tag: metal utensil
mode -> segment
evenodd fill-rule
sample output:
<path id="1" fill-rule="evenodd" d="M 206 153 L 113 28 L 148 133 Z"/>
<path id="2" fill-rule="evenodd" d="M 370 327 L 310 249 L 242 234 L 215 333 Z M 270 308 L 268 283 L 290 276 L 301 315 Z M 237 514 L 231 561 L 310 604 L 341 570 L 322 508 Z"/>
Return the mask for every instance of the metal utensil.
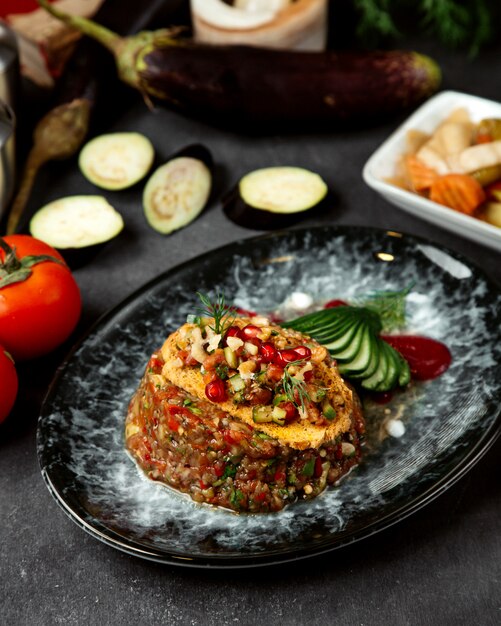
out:
<path id="1" fill-rule="evenodd" d="M 4 102 L 0 100 L 0 219 L 11 200 L 14 191 L 15 181 L 15 116 L 11 107 Z"/>
<path id="2" fill-rule="evenodd" d="M 0 99 L 15 110 L 17 102 L 17 94 L 19 86 L 19 58 L 17 42 L 14 34 L 7 25 L 0 21 Z"/>

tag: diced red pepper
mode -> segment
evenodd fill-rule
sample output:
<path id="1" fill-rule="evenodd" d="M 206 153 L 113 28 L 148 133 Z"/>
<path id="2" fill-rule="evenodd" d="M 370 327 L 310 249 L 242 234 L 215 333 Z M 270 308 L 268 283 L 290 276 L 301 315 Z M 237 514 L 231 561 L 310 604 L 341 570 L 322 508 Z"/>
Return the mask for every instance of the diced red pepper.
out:
<path id="1" fill-rule="evenodd" d="M 315 478 L 319 478 L 322 474 L 323 470 L 322 463 L 322 458 L 319 456 L 315 459 L 314 476 Z"/>
<path id="2" fill-rule="evenodd" d="M 256 502 L 260 502 L 264 501 L 266 497 L 266 493 L 265 492 L 261 492 L 257 494 L 256 493 L 253 497 L 253 500 Z"/>
<path id="3" fill-rule="evenodd" d="M 271 363 L 267 369 L 267 375 L 269 379 L 273 382 L 277 382 L 281 380 L 283 376 L 284 372 L 284 368 L 276 363 Z"/>
<path id="4" fill-rule="evenodd" d="M 231 445 L 239 444 L 242 440 L 246 438 L 246 435 L 242 432 L 238 430 L 234 429 L 223 429 L 223 438 L 225 442 Z"/>
<path id="5" fill-rule="evenodd" d="M 152 371 L 152 373 L 157 374 L 161 373 L 164 363 L 163 359 L 162 359 L 155 354 L 150 358 L 147 368 L 147 369 Z"/>
<path id="6" fill-rule="evenodd" d="M 278 403 L 278 407 L 286 411 L 286 414 L 284 420 L 288 422 L 292 421 L 298 417 L 299 415 L 297 407 L 290 401 Z"/>
<path id="7" fill-rule="evenodd" d="M 284 469 L 277 469 L 274 475 L 274 482 L 279 483 L 284 482 L 286 478 L 286 473 L 282 470 Z"/>
<path id="8" fill-rule="evenodd" d="M 218 478 L 222 476 L 224 474 L 225 468 L 225 464 L 220 462 L 216 462 L 213 467 L 213 470 L 215 474 Z"/>

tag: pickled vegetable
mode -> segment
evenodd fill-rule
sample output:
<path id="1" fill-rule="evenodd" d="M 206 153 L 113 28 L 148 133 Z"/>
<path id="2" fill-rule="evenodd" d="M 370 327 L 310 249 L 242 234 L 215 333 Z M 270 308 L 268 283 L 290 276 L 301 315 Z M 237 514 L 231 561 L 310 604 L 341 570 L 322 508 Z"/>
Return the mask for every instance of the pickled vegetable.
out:
<path id="1" fill-rule="evenodd" d="M 478 124 L 477 131 L 477 143 L 478 141 L 478 137 L 482 137 L 489 138 L 489 141 L 501 140 L 501 118 L 488 118 L 483 120 Z M 485 140 L 481 141 L 485 143 Z"/>

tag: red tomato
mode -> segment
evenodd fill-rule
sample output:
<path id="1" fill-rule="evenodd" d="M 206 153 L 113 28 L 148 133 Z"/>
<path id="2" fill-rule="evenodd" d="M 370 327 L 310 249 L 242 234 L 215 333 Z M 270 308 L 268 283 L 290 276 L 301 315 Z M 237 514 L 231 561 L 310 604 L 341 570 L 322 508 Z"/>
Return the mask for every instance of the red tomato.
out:
<path id="1" fill-rule="evenodd" d="M 77 324 L 81 310 L 81 300 L 78 286 L 69 269 L 58 252 L 43 242 L 26 235 L 11 235 L 0 239 L 0 270 L 8 271 L 7 276 L 0 271 L 0 343 L 7 349 L 16 361 L 38 357 L 51 351 L 67 339 Z M 27 257 L 46 255 L 58 260 L 41 260 L 27 267 Z M 4 284 L 7 280 L 23 271 L 27 274 L 25 280 Z M 15 250 L 16 258 L 9 261 L 7 252 L 4 248 L 5 243 Z"/>
<path id="2" fill-rule="evenodd" d="M 0 346 L 0 422 L 2 422 L 9 414 L 14 404 L 17 395 L 18 387 L 18 379 L 13 360 L 7 352 Z"/>

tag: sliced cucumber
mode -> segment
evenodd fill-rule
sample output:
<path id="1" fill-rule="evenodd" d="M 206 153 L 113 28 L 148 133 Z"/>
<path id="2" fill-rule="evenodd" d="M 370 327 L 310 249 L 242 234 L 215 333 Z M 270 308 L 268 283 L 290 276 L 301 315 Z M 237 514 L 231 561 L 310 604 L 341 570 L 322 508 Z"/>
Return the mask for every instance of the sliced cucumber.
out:
<path id="1" fill-rule="evenodd" d="M 130 187 L 143 178 L 151 168 L 154 158 L 154 147 L 148 138 L 141 134 L 133 132 L 102 134 L 88 142 L 81 151 L 79 157 L 79 166 L 84 176 L 91 182 L 99 187 L 110 190 L 118 190 Z"/>
<path id="2" fill-rule="evenodd" d="M 378 365 L 374 373 L 370 376 L 361 380 L 360 383 L 363 388 L 373 391 L 383 391 L 381 384 L 385 381 L 388 371 L 388 360 L 386 352 L 381 348 L 381 344 L 379 344 L 379 360 Z M 383 389 L 386 391 L 389 389 Z"/>
<path id="3" fill-rule="evenodd" d="M 348 363 L 339 363 L 339 370 L 343 373 L 353 378 L 368 377 L 374 373 L 379 359 L 379 352 L 376 339 L 371 334 L 366 325 L 361 332 L 362 335 L 357 355 Z"/>
<path id="4" fill-rule="evenodd" d="M 408 364 L 399 353 L 379 337 L 382 326 L 378 313 L 362 307 L 341 306 L 336 308 L 319 311 L 283 324 L 283 326 L 290 327 L 309 335 L 324 345 L 336 360 L 341 374 L 359 384 L 364 388 L 373 391 L 388 391 L 398 385 L 405 386 L 410 380 L 410 369 Z"/>
<path id="5" fill-rule="evenodd" d="M 400 363 L 399 363 L 398 359 L 392 350 L 387 348 L 392 348 L 385 342 L 381 340 L 381 348 L 383 356 L 386 360 L 387 364 L 386 377 L 373 389 L 376 391 L 386 391 L 396 386 L 398 380 Z"/>
<path id="6" fill-rule="evenodd" d="M 400 371 L 398 381 L 399 386 L 404 387 L 410 383 L 411 377 L 411 372 L 409 364 L 400 354 L 396 351 L 400 361 Z"/>
<path id="7" fill-rule="evenodd" d="M 349 332 L 345 332 L 345 337 L 352 337 L 344 348 L 340 348 L 336 350 L 336 360 L 340 363 L 351 363 L 358 355 L 362 341 L 364 326 L 363 322 L 359 321 L 358 323 L 353 325 L 353 332 L 350 334 Z M 325 345 L 329 350 L 329 343 Z"/>
<path id="8" fill-rule="evenodd" d="M 341 353 L 349 347 L 357 334 L 359 324 L 348 324 L 343 326 L 343 330 L 341 333 L 337 334 L 335 338 L 328 342 L 322 341 L 323 345 L 337 358 L 337 355 Z"/>
<path id="9" fill-rule="evenodd" d="M 189 224 L 199 215 L 206 205 L 210 194 L 212 182 L 211 170 L 205 161 L 197 157 L 180 155 L 171 159 L 155 171 L 146 184 L 143 195 L 143 206 L 146 218 L 151 227 L 163 234 L 168 234 Z"/>

